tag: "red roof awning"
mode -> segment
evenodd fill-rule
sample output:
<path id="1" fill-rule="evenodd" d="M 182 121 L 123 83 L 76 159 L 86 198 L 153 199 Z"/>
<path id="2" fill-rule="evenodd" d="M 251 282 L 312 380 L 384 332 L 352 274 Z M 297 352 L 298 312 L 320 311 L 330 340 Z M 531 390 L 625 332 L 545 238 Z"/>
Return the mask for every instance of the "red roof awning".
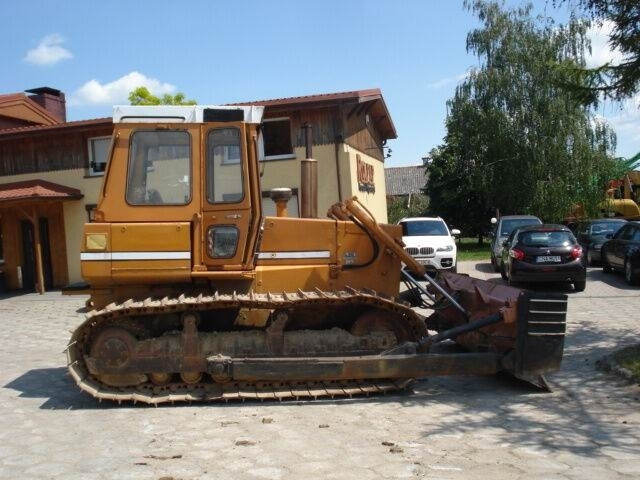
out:
<path id="1" fill-rule="evenodd" d="M 83 195 L 80 190 L 39 179 L 26 181 L 0 184 L 0 206 L 5 205 L 10 202 L 13 203 L 17 202 L 32 201 L 56 200 L 60 201 L 81 199 Z"/>

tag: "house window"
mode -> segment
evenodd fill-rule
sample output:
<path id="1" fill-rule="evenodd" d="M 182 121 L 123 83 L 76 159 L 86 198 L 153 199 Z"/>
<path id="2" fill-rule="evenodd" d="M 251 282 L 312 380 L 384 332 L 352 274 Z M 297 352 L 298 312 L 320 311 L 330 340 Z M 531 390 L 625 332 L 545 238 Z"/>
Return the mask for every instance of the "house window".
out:
<path id="1" fill-rule="evenodd" d="M 89 163 L 89 176 L 103 175 L 106 167 L 111 138 L 112 137 L 96 137 L 88 139 Z"/>
<path id="2" fill-rule="evenodd" d="M 291 124 L 289 118 L 283 118 L 267 119 L 263 121 L 261 132 L 260 151 L 260 160 L 271 160 L 295 158 L 291 138 Z"/>

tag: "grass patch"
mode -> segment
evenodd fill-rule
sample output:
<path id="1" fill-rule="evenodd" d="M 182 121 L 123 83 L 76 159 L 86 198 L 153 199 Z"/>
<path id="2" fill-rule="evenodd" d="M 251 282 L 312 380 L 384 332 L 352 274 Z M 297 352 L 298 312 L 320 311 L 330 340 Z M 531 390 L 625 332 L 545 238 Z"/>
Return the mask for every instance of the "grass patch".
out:
<path id="1" fill-rule="evenodd" d="M 483 260 L 490 261 L 490 245 L 488 240 L 485 240 L 482 246 L 479 246 L 477 238 L 460 238 L 457 242 L 457 261 L 481 261 Z"/>
<path id="2" fill-rule="evenodd" d="M 625 348 L 614 354 L 614 358 L 618 365 L 630 371 L 632 374 L 634 380 L 640 380 L 640 345 Z"/>

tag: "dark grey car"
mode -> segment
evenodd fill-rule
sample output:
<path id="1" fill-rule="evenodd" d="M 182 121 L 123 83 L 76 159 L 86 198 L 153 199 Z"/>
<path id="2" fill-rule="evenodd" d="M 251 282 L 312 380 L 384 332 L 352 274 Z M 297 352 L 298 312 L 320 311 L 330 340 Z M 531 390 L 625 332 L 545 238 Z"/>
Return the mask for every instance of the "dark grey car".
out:
<path id="1" fill-rule="evenodd" d="M 490 234 L 491 238 L 491 262 L 495 271 L 500 271 L 500 266 L 502 254 L 502 245 L 512 231 L 516 228 L 528 225 L 535 225 L 543 223 L 538 217 L 530 215 L 505 215 L 496 219 L 492 217 L 491 222 L 494 227 Z"/>
<path id="2" fill-rule="evenodd" d="M 609 240 L 605 242 L 601 250 L 602 256 L 602 265 L 604 272 L 609 272 L 615 270 L 624 272 L 625 280 L 629 285 L 636 285 L 640 280 L 640 221 L 629 221 Z"/>
<path id="3" fill-rule="evenodd" d="M 602 245 L 618 231 L 627 221 L 623 219 L 609 218 L 602 218 L 600 219 L 593 219 L 581 222 L 576 226 L 575 233 L 578 241 L 583 248 L 583 257 L 588 267 L 601 262 L 601 251 Z"/>

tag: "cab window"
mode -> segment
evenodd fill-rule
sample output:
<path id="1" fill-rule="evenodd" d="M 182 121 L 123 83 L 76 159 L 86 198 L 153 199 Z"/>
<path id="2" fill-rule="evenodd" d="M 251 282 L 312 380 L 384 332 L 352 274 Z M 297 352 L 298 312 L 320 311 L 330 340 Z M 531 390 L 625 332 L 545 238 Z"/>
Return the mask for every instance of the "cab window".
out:
<path id="1" fill-rule="evenodd" d="M 130 154 L 128 165 L 126 200 L 130 205 L 187 205 L 191 200 L 191 178 L 190 137 L 187 131 L 163 131 L 135 131 L 131 137 Z"/>
<path id="2" fill-rule="evenodd" d="M 206 164 L 207 186 L 207 198 L 209 203 L 236 203 L 242 201 L 244 197 L 242 171 L 242 154 L 240 130 L 236 128 L 219 128 L 210 131 L 207 138 L 207 155 Z"/>

